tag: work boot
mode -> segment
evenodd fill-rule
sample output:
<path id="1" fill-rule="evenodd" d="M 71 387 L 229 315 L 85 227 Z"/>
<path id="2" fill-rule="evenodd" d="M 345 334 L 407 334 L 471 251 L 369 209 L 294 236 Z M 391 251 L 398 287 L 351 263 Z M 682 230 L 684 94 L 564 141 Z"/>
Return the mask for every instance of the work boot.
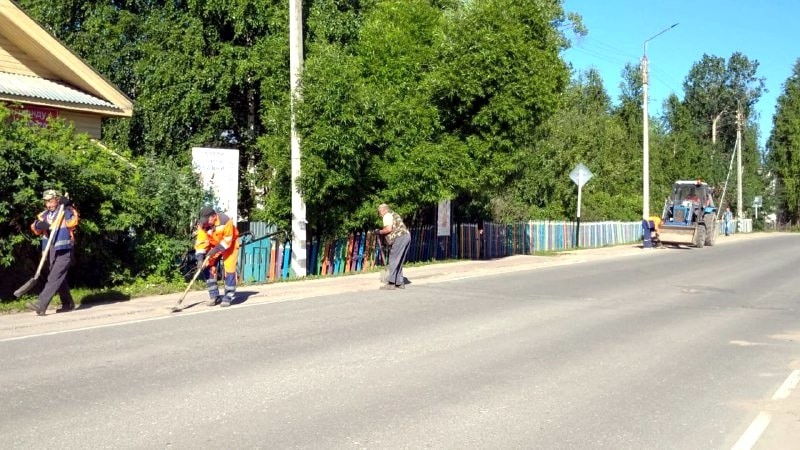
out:
<path id="1" fill-rule="evenodd" d="M 227 307 L 231 306 L 233 300 L 232 296 L 227 296 L 226 294 L 226 296 L 222 298 L 222 301 L 220 305 L 222 307 Z"/>
<path id="2" fill-rule="evenodd" d="M 71 304 L 66 304 L 61 306 L 60 308 L 56 309 L 56 313 L 63 313 L 73 311 L 76 307 L 74 303 L 69 303 Z"/>
<path id="3" fill-rule="evenodd" d="M 207 301 L 206 305 L 210 307 L 216 306 L 219 301 L 220 301 L 220 296 L 216 297 Z"/>
<path id="4" fill-rule="evenodd" d="M 32 302 L 27 302 L 25 307 L 29 310 L 34 311 L 37 315 L 38 316 L 45 316 L 45 310 L 40 308 L 38 308 L 40 307 Z"/>

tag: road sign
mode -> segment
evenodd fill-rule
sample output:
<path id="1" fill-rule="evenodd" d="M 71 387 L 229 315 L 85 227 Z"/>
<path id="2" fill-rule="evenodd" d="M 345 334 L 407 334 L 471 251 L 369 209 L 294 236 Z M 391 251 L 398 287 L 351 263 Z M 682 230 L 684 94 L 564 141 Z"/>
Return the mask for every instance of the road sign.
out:
<path id="1" fill-rule="evenodd" d="M 575 182 L 578 187 L 577 222 L 575 232 L 575 237 L 574 246 L 579 247 L 579 235 L 581 215 L 581 208 L 582 186 L 591 179 L 593 175 L 589 169 L 583 164 L 579 162 L 569 175 L 573 182 Z"/>
<path id="2" fill-rule="evenodd" d="M 592 173 L 584 164 L 580 163 L 570 172 L 569 177 L 577 184 L 579 188 L 581 187 L 593 177 Z"/>

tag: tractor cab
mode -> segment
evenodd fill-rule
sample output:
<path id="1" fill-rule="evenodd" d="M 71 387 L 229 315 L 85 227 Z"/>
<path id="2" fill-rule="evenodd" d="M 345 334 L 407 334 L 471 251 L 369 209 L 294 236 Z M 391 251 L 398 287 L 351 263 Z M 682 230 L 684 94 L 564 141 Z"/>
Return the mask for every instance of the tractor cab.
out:
<path id="1" fill-rule="evenodd" d="M 705 214 L 716 211 L 713 199 L 713 189 L 703 182 L 698 180 L 696 181 L 678 181 L 673 186 L 672 193 L 665 203 L 665 207 L 662 215 L 662 219 L 666 224 L 681 225 L 690 225 L 702 219 Z"/>

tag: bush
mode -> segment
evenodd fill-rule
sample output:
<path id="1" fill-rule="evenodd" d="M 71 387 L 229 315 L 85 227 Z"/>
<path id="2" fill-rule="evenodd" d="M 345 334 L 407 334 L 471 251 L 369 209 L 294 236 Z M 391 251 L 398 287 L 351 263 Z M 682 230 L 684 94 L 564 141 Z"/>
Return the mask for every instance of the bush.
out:
<path id="1" fill-rule="evenodd" d="M 52 121 L 48 127 L 29 126 L 26 120 L 14 120 L 9 109 L 0 104 L 0 212 L 6 219 L 0 223 L 0 277 L 6 280 L 0 288 L 0 299 L 10 298 L 13 290 L 32 276 L 41 256 L 38 240 L 28 228 L 36 214 L 44 209 L 41 194 L 46 188 L 69 192 L 81 219 L 76 235 L 76 265 L 70 272 L 70 283 L 77 286 L 106 287 L 153 276 L 168 280 L 178 275 L 175 262 L 186 249 L 194 218 L 202 203 L 204 194 L 197 177 L 190 165 L 170 159 L 151 156 L 134 159 L 127 158 L 95 144 L 84 134 L 77 134 L 71 126 L 59 120 Z"/>

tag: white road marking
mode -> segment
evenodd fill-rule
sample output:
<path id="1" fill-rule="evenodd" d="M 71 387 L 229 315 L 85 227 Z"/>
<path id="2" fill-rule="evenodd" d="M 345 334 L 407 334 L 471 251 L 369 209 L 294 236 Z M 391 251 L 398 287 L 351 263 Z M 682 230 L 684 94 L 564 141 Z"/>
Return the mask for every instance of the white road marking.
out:
<path id="1" fill-rule="evenodd" d="M 771 416 L 767 413 L 761 412 L 752 423 L 732 448 L 732 450 L 749 450 L 753 447 L 769 424 L 771 420 Z"/>
<path id="2" fill-rule="evenodd" d="M 771 400 L 780 400 L 788 398 L 792 390 L 797 386 L 800 381 L 800 370 L 794 370 L 789 376 L 782 385 L 776 392 L 773 396 Z"/>
<path id="3" fill-rule="evenodd" d="M 762 411 L 759 414 L 732 448 L 732 450 L 751 450 L 768 426 L 771 421 L 771 414 Z M 788 398 L 792 391 L 800 381 L 800 370 L 794 370 L 787 378 L 781 386 L 770 399 L 775 400 L 782 400 Z"/>
<path id="4" fill-rule="evenodd" d="M 737 340 L 733 340 L 729 343 L 733 345 L 746 346 L 758 346 L 763 345 L 765 344 L 756 343 L 747 341 Z"/>

